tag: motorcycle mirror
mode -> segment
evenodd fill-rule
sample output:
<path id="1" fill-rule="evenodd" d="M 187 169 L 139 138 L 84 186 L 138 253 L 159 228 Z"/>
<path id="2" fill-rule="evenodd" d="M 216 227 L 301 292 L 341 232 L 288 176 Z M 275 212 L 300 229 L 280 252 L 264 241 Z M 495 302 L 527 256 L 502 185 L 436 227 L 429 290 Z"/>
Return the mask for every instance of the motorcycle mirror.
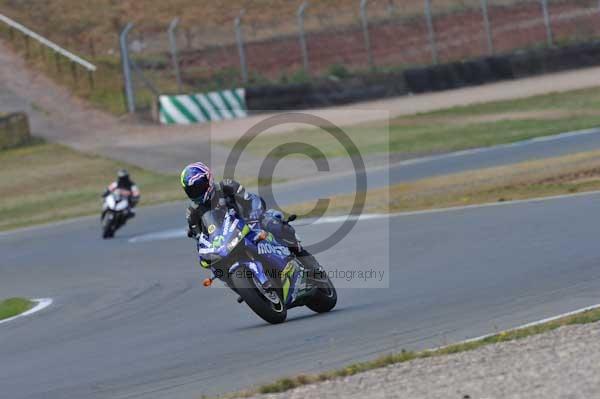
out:
<path id="1" fill-rule="evenodd" d="M 292 222 L 297 219 L 297 215 L 295 214 L 291 214 L 288 218 L 288 222 Z"/>

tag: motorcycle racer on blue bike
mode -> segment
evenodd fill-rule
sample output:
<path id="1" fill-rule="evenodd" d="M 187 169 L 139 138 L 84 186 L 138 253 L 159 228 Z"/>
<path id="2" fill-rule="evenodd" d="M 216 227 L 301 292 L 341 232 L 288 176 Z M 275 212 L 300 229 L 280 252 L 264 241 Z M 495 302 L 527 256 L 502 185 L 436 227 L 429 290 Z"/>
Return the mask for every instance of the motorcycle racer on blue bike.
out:
<path id="1" fill-rule="evenodd" d="M 319 271 L 321 269 L 316 259 L 305 249 L 301 246 L 296 237 L 293 227 L 283 220 L 283 215 L 280 211 L 272 210 L 266 210 L 266 205 L 264 200 L 256 194 L 248 192 L 239 182 L 228 178 L 215 185 L 211 169 L 201 162 L 196 162 L 185 167 L 181 174 L 181 184 L 187 196 L 192 202 L 186 213 L 186 217 L 188 225 L 188 237 L 193 238 L 199 237 L 200 233 L 208 231 L 209 226 L 203 226 L 202 215 L 209 210 L 224 207 L 235 210 L 239 215 L 250 223 L 258 222 L 262 228 L 277 237 L 288 246 L 290 250 L 308 270 Z"/>

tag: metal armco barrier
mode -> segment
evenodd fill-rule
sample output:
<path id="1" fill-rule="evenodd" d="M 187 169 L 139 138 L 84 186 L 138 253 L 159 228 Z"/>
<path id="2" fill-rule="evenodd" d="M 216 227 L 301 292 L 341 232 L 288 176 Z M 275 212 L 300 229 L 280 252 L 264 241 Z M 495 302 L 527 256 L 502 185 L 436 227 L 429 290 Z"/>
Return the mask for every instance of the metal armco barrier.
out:
<path id="1" fill-rule="evenodd" d="M 204 123 L 212 121 L 226 120 L 245 117 L 247 116 L 247 110 L 245 98 L 245 89 L 239 88 L 240 89 L 219 91 L 192 95 L 163 95 L 159 96 L 159 119 L 162 124 L 185 124 Z"/>
<path id="2" fill-rule="evenodd" d="M 12 28 L 37 41 L 73 62 L 92 72 L 96 71 L 96 66 L 80 57 L 68 51 L 51 41 L 32 31 L 23 25 L 9 18 L 2 14 L 0 14 L 0 21 L 3 22 Z"/>

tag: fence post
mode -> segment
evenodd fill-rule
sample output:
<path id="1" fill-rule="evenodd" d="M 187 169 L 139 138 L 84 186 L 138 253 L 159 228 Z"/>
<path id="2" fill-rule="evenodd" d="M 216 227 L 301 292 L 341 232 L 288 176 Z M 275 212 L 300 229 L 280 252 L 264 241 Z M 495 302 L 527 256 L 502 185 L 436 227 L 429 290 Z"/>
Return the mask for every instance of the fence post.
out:
<path id="1" fill-rule="evenodd" d="M 304 26 L 304 21 L 305 11 L 308 5 L 308 1 L 304 1 L 297 11 L 297 15 L 299 31 L 299 37 L 301 50 L 302 54 L 303 66 L 304 71 L 307 75 L 310 74 L 309 67 L 309 63 L 307 47 Z"/>
<path id="2" fill-rule="evenodd" d="M 94 90 L 95 87 L 94 78 L 93 72 L 89 71 L 88 72 L 88 82 L 90 91 Z"/>
<path id="3" fill-rule="evenodd" d="M 29 36 L 24 35 L 25 51 L 25 58 L 29 58 L 30 54 Z"/>
<path id="4" fill-rule="evenodd" d="M 237 44 L 240 61 L 242 80 L 245 85 L 248 81 L 248 71 L 245 52 L 243 32 L 242 31 L 241 20 L 246 10 L 242 10 L 239 15 L 235 20 L 234 25 L 236 42 Z"/>
<path id="5" fill-rule="evenodd" d="M 54 52 L 55 64 L 57 72 L 60 74 L 62 73 L 61 65 L 60 60 L 59 54 L 56 52 Z"/>
<path id="6" fill-rule="evenodd" d="M 394 2 L 394 0 L 388 0 L 388 4 L 387 8 L 388 14 L 389 16 L 393 16 L 396 12 L 396 6 Z"/>
<path id="7" fill-rule="evenodd" d="M 489 56 L 494 54 L 494 49 L 492 33 L 491 24 L 490 24 L 488 8 L 488 0 L 481 0 L 481 4 L 483 20 L 485 32 L 487 40 L 488 52 Z"/>
<path id="8" fill-rule="evenodd" d="M 547 36 L 547 43 L 549 47 L 553 47 L 554 46 L 552 29 L 551 24 L 551 22 L 548 9 L 548 4 L 547 0 L 541 0 L 542 9 Z"/>
<path id="9" fill-rule="evenodd" d="M 368 22 L 367 10 L 367 6 L 368 0 L 361 0 L 360 5 L 360 12 L 363 32 L 365 47 L 368 57 L 369 66 L 374 69 L 374 63 L 371 46 Z"/>
<path id="10" fill-rule="evenodd" d="M 171 22 L 168 29 L 168 33 L 170 46 L 171 58 L 174 72 L 177 84 L 178 92 L 182 94 L 182 81 L 180 71 L 178 56 L 177 41 L 175 31 L 177 27 L 179 22 L 179 18 L 175 17 Z"/>
<path id="11" fill-rule="evenodd" d="M 44 63 L 46 62 L 47 55 L 46 52 L 46 47 L 41 44 L 39 44 L 38 49 L 39 47 L 41 57 Z"/>
<path id="12" fill-rule="evenodd" d="M 435 32 L 433 24 L 431 5 L 431 0 L 425 0 L 425 15 L 427 24 L 429 44 L 431 49 L 432 57 L 433 64 L 438 64 L 438 52 L 436 42 Z"/>
<path id="13" fill-rule="evenodd" d="M 76 65 L 72 60 L 70 63 L 71 73 L 73 80 L 74 87 L 77 88 L 78 86 L 78 74 L 77 70 Z"/>
<path id="14" fill-rule="evenodd" d="M 133 23 L 129 22 L 123 30 L 120 35 L 120 45 L 121 59 L 123 70 L 123 76 L 124 80 L 125 90 L 127 109 L 129 113 L 135 113 L 135 95 L 133 90 L 131 73 L 131 69 L 129 57 L 129 49 L 128 42 L 127 38 L 129 33 L 133 27 Z"/>

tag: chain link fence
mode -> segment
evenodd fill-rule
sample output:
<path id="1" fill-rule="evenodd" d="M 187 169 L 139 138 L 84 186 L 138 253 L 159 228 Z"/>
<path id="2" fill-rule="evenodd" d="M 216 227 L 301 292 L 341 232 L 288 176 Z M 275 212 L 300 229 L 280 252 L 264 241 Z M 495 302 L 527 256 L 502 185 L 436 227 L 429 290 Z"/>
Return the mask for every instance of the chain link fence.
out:
<path id="1" fill-rule="evenodd" d="M 149 109 L 158 93 L 195 92 L 276 83 L 280 84 L 301 83 L 317 79 L 339 79 L 373 72 L 396 72 L 410 67 L 450 62 L 538 47 L 557 46 L 596 39 L 600 34 L 600 3 L 596 0 L 424 0 L 402 3 L 398 0 L 361 0 L 354 6 L 326 12 L 309 2 L 299 3 L 295 12 L 289 12 L 269 21 L 248 18 L 243 10 L 228 24 L 207 28 L 200 24 L 181 23 L 174 19 L 170 26 L 134 26 L 125 38 L 125 67 L 130 68 L 132 94 L 135 99 L 129 111 Z"/>

